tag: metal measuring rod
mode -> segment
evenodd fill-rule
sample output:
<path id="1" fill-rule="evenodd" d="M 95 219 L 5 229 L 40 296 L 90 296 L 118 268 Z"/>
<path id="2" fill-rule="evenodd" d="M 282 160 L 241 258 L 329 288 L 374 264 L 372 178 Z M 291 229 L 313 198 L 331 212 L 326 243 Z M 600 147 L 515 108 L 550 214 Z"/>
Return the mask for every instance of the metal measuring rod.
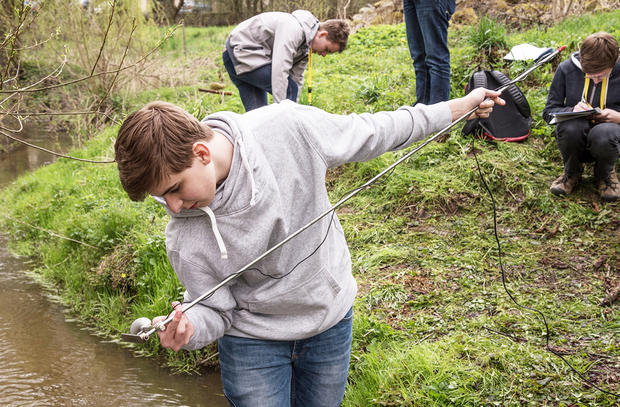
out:
<path id="1" fill-rule="evenodd" d="M 183 305 L 181 310 L 184 313 L 199 302 L 209 298 L 220 288 L 241 275 L 261 260 L 288 242 L 324 217 L 330 214 L 351 198 L 372 184 L 434 140 L 448 132 L 455 126 L 465 120 L 480 108 L 477 106 L 461 116 L 449 125 L 441 130 L 386 168 L 371 179 L 342 198 L 338 202 L 289 236 L 237 271 L 191 302 Z M 138 318 L 131 324 L 130 333 L 123 333 L 121 338 L 129 342 L 145 343 L 153 333 L 164 330 L 166 325 L 172 321 L 173 313 L 153 326 L 150 319 L 145 317 Z M 539 60 L 532 66 L 508 83 L 494 90 L 502 92 L 512 85 L 522 80 L 530 73 L 542 65 L 550 61 L 567 47 L 562 46 Z"/>

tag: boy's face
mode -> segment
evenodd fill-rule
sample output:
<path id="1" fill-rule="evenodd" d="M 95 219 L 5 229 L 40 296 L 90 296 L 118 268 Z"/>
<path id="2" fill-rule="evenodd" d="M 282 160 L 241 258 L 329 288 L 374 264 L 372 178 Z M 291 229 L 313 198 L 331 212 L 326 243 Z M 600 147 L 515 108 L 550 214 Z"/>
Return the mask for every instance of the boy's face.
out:
<path id="1" fill-rule="evenodd" d="M 198 142 L 193 147 L 194 155 L 191 166 L 179 173 L 173 174 L 168 177 L 149 192 L 151 195 L 160 196 L 165 199 L 168 206 L 174 213 L 178 213 L 183 209 L 192 209 L 207 206 L 212 202 L 215 194 L 216 186 L 216 179 L 214 165 L 208 148 L 204 143 Z"/>
<path id="2" fill-rule="evenodd" d="M 610 67 L 610 68 L 604 70 L 600 72 L 594 73 L 586 73 L 588 77 L 592 79 L 592 81 L 596 84 L 600 83 L 603 79 L 609 76 L 613 68 L 614 67 Z"/>
<path id="3" fill-rule="evenodd" d="M 324 30 L 319 30 L 311 43 L 311 47 L 313 52 L 318 54 L 322 56 L 326 56 L 328 54 L 338 52 L 340 49 L 339 45 L 327 39 L 328 32 Z"/>

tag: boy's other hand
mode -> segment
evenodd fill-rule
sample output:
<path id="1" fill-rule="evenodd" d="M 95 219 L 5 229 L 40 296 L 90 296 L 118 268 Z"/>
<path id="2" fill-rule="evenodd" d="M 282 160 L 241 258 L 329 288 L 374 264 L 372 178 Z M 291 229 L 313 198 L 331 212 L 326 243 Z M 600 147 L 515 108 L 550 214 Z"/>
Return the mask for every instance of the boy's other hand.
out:
<path id="1" fill-rule="evenodd" d="M 193 326 L 187 317 L 182 311 L 181 303 L 175 300 L 172 304 L 175 311 L 171 322 L 166 325 L 164 330 L 158 332 L 161 344 L 164 348 L 168 348 L 177 351 L 181 349 L 181 347 L 188 343 L 194 332 Z M 164 316 L 158 316 L 153 319 L 152 324 L 154 325 L 167 318 Z"/>
<path id="2" fill-rule="evenodd" d="M 607 109 L 603 109 L 601 114 L 594 115 L 594 119 L 598 122 L 615 123 L 619 123 L 620 125 L 620 112 L 617 111 L 612 109 L 606 108 Z"/>

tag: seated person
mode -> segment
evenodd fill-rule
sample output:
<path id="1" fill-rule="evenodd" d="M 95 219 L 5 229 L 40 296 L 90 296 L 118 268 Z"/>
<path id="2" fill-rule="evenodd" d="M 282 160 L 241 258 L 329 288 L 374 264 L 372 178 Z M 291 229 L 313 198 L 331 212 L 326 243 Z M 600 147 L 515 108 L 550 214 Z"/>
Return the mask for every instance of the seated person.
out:
<path id="1" fill-rule="evenodd" d="M 620 193 L 620 188 L 615 170 L 615 166 L 620 150 L 620 67 L 618 42 L 611 34 L 600 32 L 588 36 L 582 43 L 579 51 L 571 55 L 570 59 L 561 63 L 556 72 L 551 85 L 546 105 L 543 112 L 543 118 L 549 123 L 552 118 L 552 113 L 572 111 L 582 111 L 598 107 L 603 111 L 588 118 L 578 118 L 558 123 L 555 131 L 558 147 L 563 158 L 564 168 L 563 174 L 551 184 L 550 191 L 556 195 L 569 195 L 580 179 L 584 162 L 594 162 L 594 175 L 598 183 L 598 191 L 602 199 L 608 201 L 618 200 Z"/>

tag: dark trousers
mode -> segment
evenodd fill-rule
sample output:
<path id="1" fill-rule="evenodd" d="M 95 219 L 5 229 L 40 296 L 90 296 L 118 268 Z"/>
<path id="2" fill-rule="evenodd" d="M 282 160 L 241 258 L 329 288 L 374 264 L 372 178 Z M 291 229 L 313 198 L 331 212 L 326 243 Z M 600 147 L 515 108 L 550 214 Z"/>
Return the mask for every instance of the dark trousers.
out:
<path id="1" fill-rule="evenodd" d="M 604 123 L 592 124 L 589 120 L 575 119 L 558 123 L 556 130 L 557 144 L 563 158 L 565 173 L 569 176 L 580 174 L 582 169 L 582 162 L 595 162 L 594 176 L 598 179 L 605 179 L 614 168 L 620 152 L 620 124 L 612 123 Z"/>
<path id="2" fill-rule="evenodd" d="M 455 0 L 403 0 L 403 12 L 409 49 L 415 72 L 417 103 L 432 104 L 449 99 L 450 89 L 450 56 L 447 39 L 449 21 L 455 10 Z"/>
<path id="3" fill-rule="evenodd" d="M 249 111 L 264 106 L 268 105 L 268 98 L 267 93 L 272 93 L 271 79 L 272 69 L 272 65 L 270 64 L 264 66 L 243 74 L 237 75 L 234 68 L 234 63 L 227 50 L 223 52 L 223 62 L 231 80 L 239 90 L 239 94 L 246 111 Z M 288 77 L 288 85 L 286 98 L 296 102 L 299 89 L 297 85 L 292 78 Z"/>

